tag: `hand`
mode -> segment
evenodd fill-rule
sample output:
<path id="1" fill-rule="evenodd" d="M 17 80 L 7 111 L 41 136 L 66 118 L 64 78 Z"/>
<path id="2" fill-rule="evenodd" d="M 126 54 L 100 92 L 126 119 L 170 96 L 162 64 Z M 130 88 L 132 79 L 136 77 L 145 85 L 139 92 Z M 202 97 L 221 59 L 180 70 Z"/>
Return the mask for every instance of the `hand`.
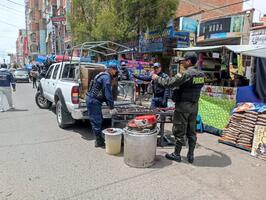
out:
<path id="1" fill-rule="evenodd" d="M 13 92 L 16 92 L 16 89 L 13 89 Z"/>
<path id="2" fill-rule="evenodd" d="M 110 112 L 111 115 L 114 115 L 118 113 L 117 109 L 111 109 Z"/>
<path id="3" fill-rule="evenodd" d="M 157 74 L 153 74 L 152 76 L 152 80 L 157 80 L 159 76 Z"/>

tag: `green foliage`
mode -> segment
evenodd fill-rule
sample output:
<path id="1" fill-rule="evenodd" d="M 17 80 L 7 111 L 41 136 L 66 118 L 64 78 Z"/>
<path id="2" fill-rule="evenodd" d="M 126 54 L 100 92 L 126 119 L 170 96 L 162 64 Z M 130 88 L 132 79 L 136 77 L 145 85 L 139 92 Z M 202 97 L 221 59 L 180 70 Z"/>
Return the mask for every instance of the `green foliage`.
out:
<path id="1" fill-rule="evenodd" d="M 151 29 L 164 30 L 168 21 L 174 16 L 179 0 L 73 0 L 73 13 L 68 15 L 68 19 L 70 22 L 75 43 L 78 43 L 90 40 L 107 40 L 122 41 L 122 42 L 137 38 L 139 33 L 147 30 L 147 28 Z"/>

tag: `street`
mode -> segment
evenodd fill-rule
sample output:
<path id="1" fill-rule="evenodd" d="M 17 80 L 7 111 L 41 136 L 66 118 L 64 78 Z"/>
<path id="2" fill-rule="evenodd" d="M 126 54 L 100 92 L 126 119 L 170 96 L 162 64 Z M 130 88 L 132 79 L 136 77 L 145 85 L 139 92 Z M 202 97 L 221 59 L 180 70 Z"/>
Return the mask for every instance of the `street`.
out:
<path id="1" fill-rule="evenodd" d="M 16 111 L 0 113 L 0 199 L 17 200 L 38 200 L 47 199 L 51 200 L 68 199 L 168 199 L 214 199 L 218 200 L 241 199 L 264 199 L 266 194 L 266 186 L 265 182 L 266 172 L 266 162 L 252 157 L 247 152 L 218 143 L 217 137 L 206 133 L 198 135 L 198 146 L 194 165 L 188 164 L 185 158 L 188 149 L 182 150 L 183 163 L 170 162 L 163 157 L 166 152 L 172 152 L 173 147 L 157 148 L 157 154 L 156 163 L 153 167 L 144 169 L 131 168 L 124 164 L 123 155 L 115 156 L 107 155 L 103 149 L 95 148 L 93 137 L 89 132 L 89 125 L 79 123 L 73 127 L 65 130 L 59 128 L 53 110 L 42 110 L 37 107 L 34 100 L 35 91 L 30 84 L 17 84 L 17 91 L 14 95 Z"/>

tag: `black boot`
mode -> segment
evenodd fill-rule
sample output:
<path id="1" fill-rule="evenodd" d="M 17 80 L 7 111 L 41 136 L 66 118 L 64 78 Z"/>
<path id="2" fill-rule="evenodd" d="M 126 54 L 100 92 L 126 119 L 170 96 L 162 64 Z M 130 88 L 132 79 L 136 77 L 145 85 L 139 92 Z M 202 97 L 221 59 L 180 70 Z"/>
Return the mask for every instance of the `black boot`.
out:
<path id="1" fill-rule="evenodd" d="M 95 145 L 96 149 L 98 147 L 103 147 L 104 149 L 105 145 L 105 141 L 103 137 L 101 136 L 96 136 Z"/>
<path id="2" fill-rule="evenodd" d="M 181 158 L 180 154 L 182 147 L 177 146 L 176 145 L 175 150 L 174 152 L 170 154 L 166 154 L 165 157 L 170 160 L 176 161 L 177 162 L 181 162 Z"/>
<path id="3" fill-rule="evenodd" d="M 187 156 L 187 158 L 188 162 L 192 164 L 194 161 L 194 154 L 195 144 L 193 143 L 194 144 L 189 143 L 189 150 Z"/>

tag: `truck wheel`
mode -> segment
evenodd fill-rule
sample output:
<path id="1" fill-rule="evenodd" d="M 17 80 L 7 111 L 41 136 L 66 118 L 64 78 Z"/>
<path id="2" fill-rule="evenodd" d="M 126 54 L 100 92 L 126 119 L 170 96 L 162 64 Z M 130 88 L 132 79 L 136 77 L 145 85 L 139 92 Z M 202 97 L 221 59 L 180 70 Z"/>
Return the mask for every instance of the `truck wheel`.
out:
<path id="1" fill-rule="evenodd" d="M 40 109 L 48 109 L 52 106 L 52 102 L 51 102 L 44 98 L 40 91 L 38 91 L 35 96 L 35 101 L 37 105 Z"/>
<path id="2" fill-rule="evenodd" d="M 58 100 L 56 104 L 56 114 L 58 126 L 63 129 L 67 128 L 68 127 L 72 124 L 74 123 L 69 123 L 69 119 L 72 119 L 73 121 L 71 114 L 67 111 L 64 108 L 60 100 Z"/>

